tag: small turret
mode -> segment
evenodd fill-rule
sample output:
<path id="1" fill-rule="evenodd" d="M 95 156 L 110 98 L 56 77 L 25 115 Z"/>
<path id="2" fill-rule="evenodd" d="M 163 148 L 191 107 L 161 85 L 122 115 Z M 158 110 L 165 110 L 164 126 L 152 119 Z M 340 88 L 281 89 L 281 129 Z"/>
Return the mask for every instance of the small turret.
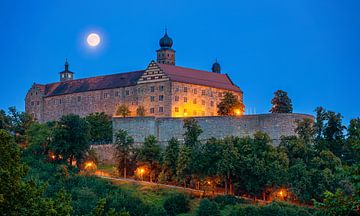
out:
<path id="1" fill-rule="evenodd" d="M 69 64 L 66 58 L 65 64 L 64 67 L 65 65 L 65 70 L 61 72 L 60 73 L 60 81 L 62 82 L 66 81 L 73 80 L 74 74 L 74 72 L 71 72 L 69 69 Z"/>
<path id="2" fill-rule="evenodd" d="M 165 34 L 159 41 L 160 48 L 161 49 L 157 50 L 157 62 L 163 64 L 175 65 L 175 50 L 172 49 L 173 41 L 168 35 L 167 33 L 167 29 L 165 27 Z"/>
<path id="3" fill-rule="evenodd" d="M 220 65 L 217 61 L 217 58 L 215 62 L 212 66 L 212 72 L 217 73 L 221 73 L 221 69 Z"/>

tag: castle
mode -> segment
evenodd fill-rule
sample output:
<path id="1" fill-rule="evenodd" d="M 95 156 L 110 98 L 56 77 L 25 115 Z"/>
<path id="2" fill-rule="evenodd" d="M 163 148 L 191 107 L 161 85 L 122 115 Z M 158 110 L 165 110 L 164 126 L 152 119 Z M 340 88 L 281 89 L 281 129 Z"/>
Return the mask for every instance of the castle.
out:
<path id="1" fill-rule="evenodd" d="M 157 60 L 150 62 L 146 69 L 137 71 L 80 79 L 74 79 L 74 72 L 70 71 L 68 62 L 66 60 L 64 69 L 60 74 L 60 82 L 45 84 L 38 84 L 34 83 L 28 92 L 25 99 L 25 108 L 27 112 L 40 122 L 45 122 L 59 119 L 62 115 L 73 114 L 84 116 L 97 112 L 103 112 L 110 116 L 115 116 L 117 108 L 121 105 L 127 105 L 130 111 L 130 116 L 137 116 L 136 110 L 140 107 L 144 108 L 145 112 L 145 116 L 160 117 L 184 117 L 217 116 L 217 105 L 222 98 L 225 92 L 231 92 L 236 96 L 243 106 L 243 93 L 240 88 L 233 83 L 227 74 L 222 74 L 220 64 L 216 61 L 212 66 L 212 72 L 182 67 L 175 65 L 175 50 L 172 48 L 173 42 L 165 30 L 165 34 L 159 41 L 160 49 L 157 50 Z M 243 109 L 238 109 L 237 114 L 242 115 Z"/>

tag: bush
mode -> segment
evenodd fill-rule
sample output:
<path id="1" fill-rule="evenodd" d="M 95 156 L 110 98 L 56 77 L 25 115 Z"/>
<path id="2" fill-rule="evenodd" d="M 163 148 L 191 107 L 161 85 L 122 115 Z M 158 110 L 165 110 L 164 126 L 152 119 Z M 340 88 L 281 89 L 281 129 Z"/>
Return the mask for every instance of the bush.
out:
<path id="1" fill-rule="evenodd" d="M 164 204 L 163 206 L 166 211 L 168 216 L 174 216 L 180 213 L 185 213 L 189 211 L 189 198 L 185 195 L 180 193 L 176 193 L 171 195 L 165 199 Z"/>
<path id="2" fill-rule="evenodd" d="M 245 200 L 234 197 L 236 196 L 230 195 L 218 195 L 220 196 L 216 196 L 213 201 L 214 201 L 219 205 L 220 205 L 221 208 L 227 205 L 235 205 L 241 203 L 246 203 Z"/>
<path id="3" fill-rule="evenodd" d="M 244 206 L 240 206 L 236 208 L 233 209 L 228 216 L 258 216 L 262 215 L 260 213 L 259 207 L 251 205 L 248 205 Z"/>
<path id="4" fill-rule="evenodd" d="M 197 216 L 220 216 L 220 211 L 218 206 L 217 203 L 211 201 L 207 199 L 203 199 L 200 203 L 199 207 L 196 213 Z"/>

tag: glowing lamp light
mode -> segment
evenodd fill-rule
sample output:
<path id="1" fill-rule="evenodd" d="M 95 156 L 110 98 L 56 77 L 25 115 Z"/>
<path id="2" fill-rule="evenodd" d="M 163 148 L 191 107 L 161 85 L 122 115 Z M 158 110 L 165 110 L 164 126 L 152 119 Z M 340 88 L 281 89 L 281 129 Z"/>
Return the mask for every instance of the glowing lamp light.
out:
<path id="1" fill-rule="evenodd" d="M 240 109 L 236 109 L 234 110 L 236 115 L 238 116 L 242 114 L 241 113 Z"/>
<path id="2" fill-rule="evenodd" d="M 96 169 L 96 166 L 94 162 L 90 161 L 88 163 L 87 161 L 84 165 L 85 170 L 91 170 Z"/>

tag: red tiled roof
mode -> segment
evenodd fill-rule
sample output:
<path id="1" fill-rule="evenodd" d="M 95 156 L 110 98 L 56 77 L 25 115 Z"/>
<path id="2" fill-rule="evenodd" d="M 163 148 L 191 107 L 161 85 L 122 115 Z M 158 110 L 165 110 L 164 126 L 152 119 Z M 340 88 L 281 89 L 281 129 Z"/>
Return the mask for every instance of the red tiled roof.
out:
<path id="1" fill-rule="evenodd" d="M 129 86 L 136 85 L 139 78 L 143 74 L 144 70 L 140 70 L 142 71 L 138 71 L 123 73 L 87 78 L 68 81 L 62 82 L 58 82 L 45 85 L 45 96 L 51 96 L 81 92 L 97 90 L 106 89 L 117 88 Z"/>
<path id="2" fill-rule="evenodd" d="M 156 63 L 163 71 L 163 72 L 169 76 L 170 80 L 179 82 L 186 83 L 201 85 L 228 90 L 241 92 L 241 89 L 235 85 L 233 83 L 227 74 L 220 74 L 212 72 L 205 71 L 176 66 L 164 64 Z"/>

